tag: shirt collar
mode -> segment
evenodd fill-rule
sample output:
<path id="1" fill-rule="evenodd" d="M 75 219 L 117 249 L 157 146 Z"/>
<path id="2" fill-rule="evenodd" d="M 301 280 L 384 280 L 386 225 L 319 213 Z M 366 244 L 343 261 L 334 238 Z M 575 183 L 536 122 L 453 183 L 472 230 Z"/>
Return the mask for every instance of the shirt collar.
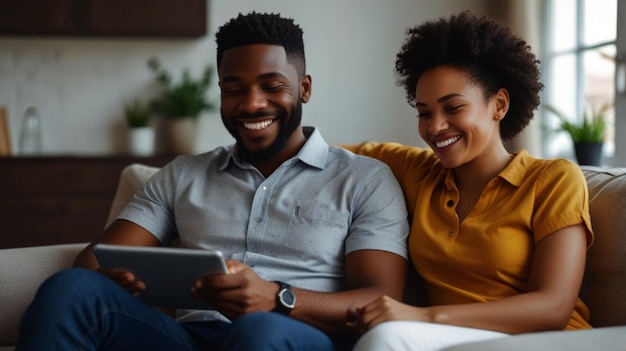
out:
<path id="1" fill-rule="evenodd" d="M 524 148 L 514 155 L 514 156 L 510 163 L 498 174 L 498 176 L 514 186 L 519 187 L 523 181 L 530 165 L 536 160 L 531 156 L 528 153 Z M 454 172 L 452 172 L 448 169 L 444 168 L 442 172 L 445 184 L 448 189 L 451 189 L 455 187 Z"/>
<path id="2" fill-rule="evenodd" d="M 499 176 L 514 186 L 519 187 L 523 181 L 530 166 L 535 160 L 525 149 L 521 149 L 516 155 L 515 153 L 512 161 L 508 164 L 506 168 L 500 172 Z"/>
<path id="3" fill-rule="evenodd" d="M 323 169 L 327 163 L 329 151 L 329 146 L 326 142 L 317 128 L 311 127 L 303 127 L 304 133 L 307 140 L 295 158 L 297 158 L 308 165 L 316 168 Z"/>
<path id="4" fill-rule="evenodd" d="M 307 140 L 299 152 L 294 158 L 298 159 L 307 165 L 321 169 L 325 167 L 328 158 L 329 146 L 326 142 L 317 128 L 305 126 L 303 128 L 304 134 Z M 231 163 L 237 165 L 242 168 L 246 168 L 238 158 L 235 145 L 234 144 L 229 146 L 229 156 L 225 159 L 218 169 L 221 171 L 225 170 Z M 290 162 L 289 160 L 285 162 Z"/>

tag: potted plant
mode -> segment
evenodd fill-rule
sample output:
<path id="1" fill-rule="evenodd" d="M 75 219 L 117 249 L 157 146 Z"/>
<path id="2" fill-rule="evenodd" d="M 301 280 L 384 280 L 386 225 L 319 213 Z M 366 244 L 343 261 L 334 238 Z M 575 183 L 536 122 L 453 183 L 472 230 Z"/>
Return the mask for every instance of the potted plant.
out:
<path id="1" fill-rule="evenodd" d="M 202 112 L 214 110 L 216 106 L 214 102 L 208 99 L 207 94 L 213 75 L 213 68 L 210 64 L 205 67 L 201 76 L 196 79 L 192 78 L 188 69 L 184 70 L 181 78 L 178 82 L 174 82 L 170 73 L 163 68 L 157 58 L 151 58 L 148 62 L 149 67 L 155 75 L 156 81 L 160 89 L 160 93 L 151 103 L 151 109 L 157 114 L 162 117 L 165 125 L 165 130 L 162 134 L 164 138 L 166 151 L 175 154 L 183 154 L 193 152 L 197 136 L 197 120 Z"/>
<path id="2" fill-rule="evenodd" d="M 124 109 L 125 117 L 128 129 L 129 150 L 133 155 L 146 156 L 151 155 L 154 151 L 155 134 L 150 122 L 151 122 L 152 114 L 148 105 L 142 102 L 138 99 L 134 99 L 133 101 L 126 103 Z"/>
<path id="3" fill-rule="evenodd" d="M 560 120 L 559 125 L 556 131 L 569 133 L 574 145 L 575 156 L 579 165 L 590 165 L 599 166 L 601 162 L 605 134 L 607 128 L 606 119 L 606 115 L 610 110 L 612 106 L 612 102 L 608 102 L 600 106 L 596 111 L 592 106 L 585 111 L 581 122 L 572 122 L 562 111 L 550 106 L 546 106 L 546 109 L 555 115 Z"/>

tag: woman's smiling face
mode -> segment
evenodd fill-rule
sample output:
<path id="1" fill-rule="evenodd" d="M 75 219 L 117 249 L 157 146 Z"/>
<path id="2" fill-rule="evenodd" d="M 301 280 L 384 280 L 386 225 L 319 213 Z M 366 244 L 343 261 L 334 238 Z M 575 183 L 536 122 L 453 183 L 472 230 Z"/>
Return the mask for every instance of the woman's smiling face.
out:
<path id="1" fill-rule="evenodd" d="M 454 66 L 444 65 L 426 71 L 420 76 L 416 88 L 416 106 L 418 113 L 418 127 L 420 135 L 438 155 L 444 167 L 449 168 L 455 168 L 466 164 L 484 156 L 488 156 L 495 143 L 501 143 L 499 128 L 499 122 L 503 117 L 496 107 L 497 98 L 501 91 L 493 97 L 486 98 L 482 88 L 474 83 L 467 72 Z"/>

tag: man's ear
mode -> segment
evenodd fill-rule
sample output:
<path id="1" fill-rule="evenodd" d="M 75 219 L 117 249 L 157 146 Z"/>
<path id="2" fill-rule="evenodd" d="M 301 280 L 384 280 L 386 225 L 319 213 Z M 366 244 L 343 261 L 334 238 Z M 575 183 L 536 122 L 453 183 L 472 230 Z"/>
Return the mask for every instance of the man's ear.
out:
<path id="1" fill-rule="evenodd" d="M 300 87 L 301 96 L 300 98 L 302 103 L 306 103 L 309 101 L 312 91 L 312 80 L 311 76 L 307 74 L 303 76 L 301 80 Z"/>

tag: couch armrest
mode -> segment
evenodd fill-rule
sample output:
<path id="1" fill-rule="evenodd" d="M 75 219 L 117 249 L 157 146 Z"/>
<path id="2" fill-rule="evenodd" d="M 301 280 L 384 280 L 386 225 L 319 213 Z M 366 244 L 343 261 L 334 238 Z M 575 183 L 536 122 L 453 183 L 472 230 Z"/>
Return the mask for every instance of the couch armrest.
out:
<path id="1" fill-rule="evenodd" d="M 17 339 L 19 323 L 24 311 L 31 302 L 39 286 L 47 277 L 60 270 L 71 267 L 76 256 L 87 244 L 81 243 L 79 244 L 67 244 L 6 249 L 0 250 L 0 307 L 2 311 L 0 321 L 0 346 L 15 345 Z"/>

